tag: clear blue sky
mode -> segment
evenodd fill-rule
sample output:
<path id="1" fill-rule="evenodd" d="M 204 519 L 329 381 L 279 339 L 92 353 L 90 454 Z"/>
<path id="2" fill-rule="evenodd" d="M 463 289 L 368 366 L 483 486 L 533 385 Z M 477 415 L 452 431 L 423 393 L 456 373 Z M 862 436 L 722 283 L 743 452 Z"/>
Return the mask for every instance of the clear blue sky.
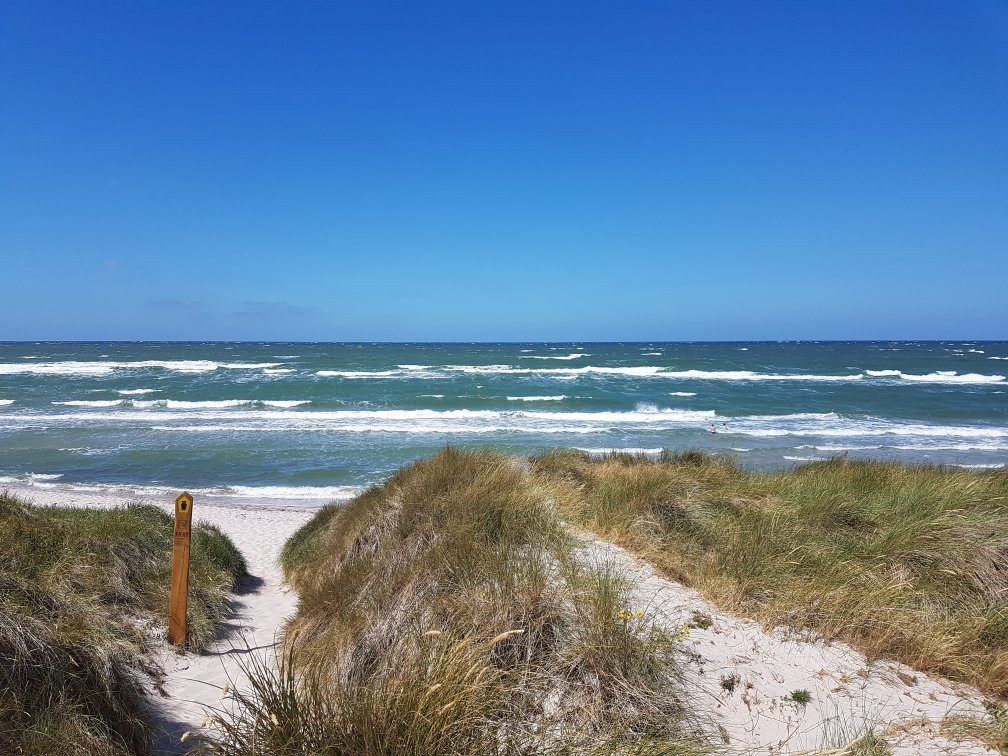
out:
<path id="1" fill-rule="evenodd" d="M 71 3 L 8 0 L 0 6 L 0 261 L 5 299 L 0 315 L 0 339 L 566 340 L 1008 337 L 1008 4 L 1004 0 L 875 2 L 577 2 Z"/>

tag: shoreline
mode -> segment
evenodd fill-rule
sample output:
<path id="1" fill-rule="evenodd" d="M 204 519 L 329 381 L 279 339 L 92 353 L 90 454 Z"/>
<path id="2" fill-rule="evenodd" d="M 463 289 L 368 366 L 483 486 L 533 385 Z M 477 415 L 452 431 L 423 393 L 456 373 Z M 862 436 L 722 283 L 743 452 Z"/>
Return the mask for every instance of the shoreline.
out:
<path id="1" fill-rule="evenodd" d="M 325 505 L 334 501 L 344 502 L 353 497 L 339 498 L 254 497 L 246 495 L 233 495 L 209 493 L 204 488 L 172 489 L 167 486 L 118 484 L 86 483 L 30 482 L 0 482 L 0 491 L 6 491 L 40 506 L 91 506 L 104 508 L 124 505 L 140 501 L 156 505 L 169 512 L 173 511 L 175 498 L 185 489 L 193 496 L 197 513 L 203 508 L 255 511 L 298 512 L 313 514 Z"/>

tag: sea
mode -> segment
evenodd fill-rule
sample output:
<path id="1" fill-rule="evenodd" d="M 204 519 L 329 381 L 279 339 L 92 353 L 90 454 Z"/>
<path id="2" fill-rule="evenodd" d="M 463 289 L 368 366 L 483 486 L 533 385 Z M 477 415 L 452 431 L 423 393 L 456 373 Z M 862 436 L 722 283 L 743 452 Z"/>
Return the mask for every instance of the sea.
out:
<path id="1" fill-rule="evenodd" d="M 758 472 L 839 456 L 947 464 L 978 470 L 1003 468 L 1008 461 L 1008 342 L 888 342 L 406 343 L 0 342 L 0 486 L 60 487 L 84 491 L 121 488 L 142 497 L 179 489 L 256 504 L 280 503 L 313 506 L 348 498 L 405 465 L 449 445 L 525 455 L 571 447 L 599 455 L 615 450 L 650 455 L 693 448 L 728 456 Z"/>

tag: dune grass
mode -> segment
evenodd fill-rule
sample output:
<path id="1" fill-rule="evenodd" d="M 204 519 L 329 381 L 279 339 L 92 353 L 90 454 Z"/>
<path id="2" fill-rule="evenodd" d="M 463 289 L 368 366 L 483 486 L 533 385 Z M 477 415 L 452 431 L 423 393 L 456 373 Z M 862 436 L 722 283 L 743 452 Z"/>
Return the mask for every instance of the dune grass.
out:
<path id="1" fill-rule="evenodd" d="M 167 614 L 172 538 L 172 518 L 154 506 L 136 505 L 111 509 L 36 507 L 5 493 L 0 494 L 0 753 L 112 756 L 148 753 L 151 742 L 151 729 L 139 673 L 145 666 L 145 651 Z M 215 623 L 226 609 L 225 596 L 245 569 L 243 558 L 226 536 L 213 526 L 199 525 L 193 529 L 189 610 L 190 646 L 198 650 L 212 637 Z"/>
<path id="2" fill-rule="evenodd" d="M 431 459 L 415 463 L 345 505 L 326 507 L 287 542 L 280 563 L 301 598 L 297 614 L 286 628 L 285 649 L 278 660 L 249 658 L 250 688 L 238 690 L 218 718 L 216 737 L 204 747 L 218 754 L 368 754 L 691 753 L 699 750 L 699 726 L 689 718 L 680 683 L 677 641 L 653 623 L 645 611 L 628 613 L 626 584 L 604 565 L 581 565 L 572 555 L 574 540 L 556 514 L 556 490 L 525 463 L 488 453 L 464 453 L 449 448 Z"/>
<path id="3" fill-rule="evenodd" d="M 531 460 L 537 477 L 561 492 L 556 499 L 564 517 L 572 523 L 626 547 L 723 608 L 773 624 L 785 624 L 847 641 L 873 658 L 891 657 L 924 671 L 966 682 L 993 696 L 1008 697 L 1008 472 L 974 472 L 956 468 L 838 459 L 760 475 L 741 469 L 728 459 L 692 451 L 655 460 L 621 454 L 596 460 L 576 452 L 557 452 Z"/>

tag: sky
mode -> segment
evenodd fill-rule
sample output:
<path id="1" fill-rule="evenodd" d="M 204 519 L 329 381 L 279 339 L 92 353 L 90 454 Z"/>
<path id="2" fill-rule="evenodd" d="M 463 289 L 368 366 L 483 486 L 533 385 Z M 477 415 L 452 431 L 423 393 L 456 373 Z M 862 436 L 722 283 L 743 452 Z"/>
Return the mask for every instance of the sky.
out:
<path id="1" fill-rule="evenodd" d="M 73 3 L 9 0 L 0 5 L 0 272 L 5 300 L 0 312 L 0 339 L 429 341 L 1008 338 L 1008 1 L 840 2 L 495 2 Z"/>

